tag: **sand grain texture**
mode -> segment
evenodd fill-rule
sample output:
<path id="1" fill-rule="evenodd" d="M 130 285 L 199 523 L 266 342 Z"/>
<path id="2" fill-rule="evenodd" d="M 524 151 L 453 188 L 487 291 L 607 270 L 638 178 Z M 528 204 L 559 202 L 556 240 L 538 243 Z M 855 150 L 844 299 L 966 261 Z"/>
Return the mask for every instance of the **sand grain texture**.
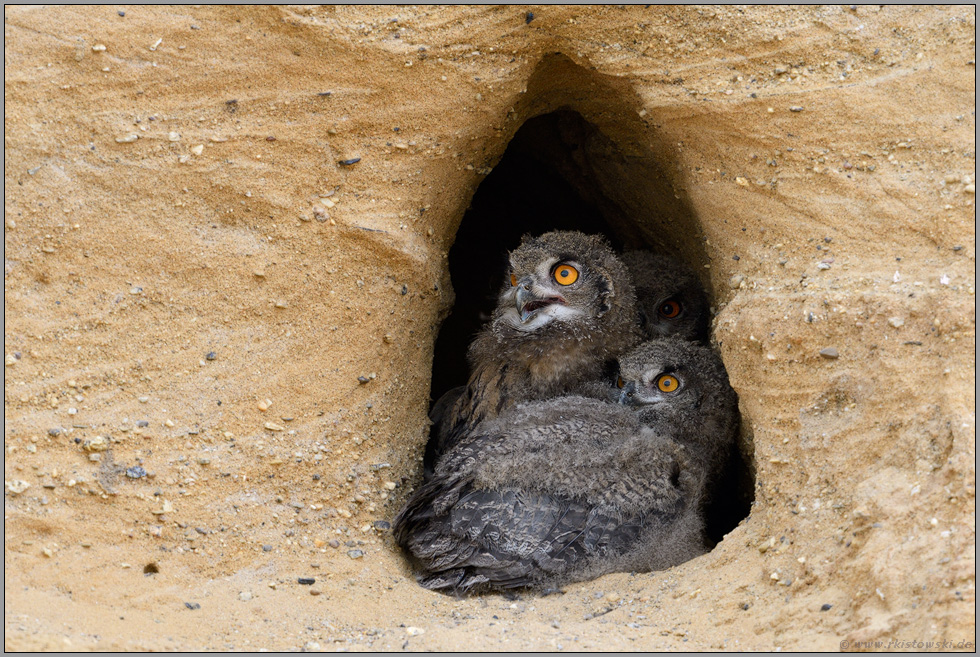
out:
<path id="1" fill-rule="evenodd" d="M 842 640 L 971 641 L 975 635 L 975 11 L 972 7 L 656 8 L 145 7 L 5 7 L 5 647 L 12 650 L 385 649 L 488 650 L 837 649 Z M 420 589 L 385 528 L 418 480 L 434 338 L 454 299 L 445 259 L 470 198 L 525 119 L 568 105 L 617 145 L 588 151 L 598 203 L 639 238 L 671 248 L 702 269 L 719 311 L 713 327 L 753 443 L 757 482 L 753 512 L 713 552 L 665 573 L 615 575 L 567 587 L 565 595 L 454 599 Z"/>

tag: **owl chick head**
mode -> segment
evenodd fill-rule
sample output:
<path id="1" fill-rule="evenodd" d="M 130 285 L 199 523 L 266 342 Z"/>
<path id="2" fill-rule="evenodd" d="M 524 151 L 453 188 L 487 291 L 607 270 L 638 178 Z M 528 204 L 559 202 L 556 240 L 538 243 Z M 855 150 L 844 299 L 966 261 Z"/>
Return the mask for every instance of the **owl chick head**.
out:
<path id="1" fill-rule="evenodd" d="M 654 254 L 648 251 L 633 251 L 623 254 L 622 259 L 630 272 L 636 293 L 641 326 L 648 339 L 676 336 L 685 339 L 706 343 L 708 335 L 709 309 L 706 295 L 696 275 L 676 259 L 669 256 Z"/>
<path id="2" fill-rule="evenodd" d="M 624 322 L 635 321 L 635 297 L 626 268 L 614 253 L 604 238 L 575 231 L 553 231 L 537 237 L 525 236 L 520 246 L 510 254 L 508 278 L 500 294 L 495 320 L 520 332 L 535 332 L 549 326 L 560 325 L 586 327 L 613 326 Z"/>
<path id="3" fill-rule="evenodd" d="M 737 422 L 737 397 L 730 385 L 725 367 L 721 360 L 708 346 L 676 338 L 648 340 L 619 359 L 620 369 L 617 385 L 620 390 L 620 403 L 634 407 L 643 418 L 676 425 L 685 424 L 698 432 L 710 426 L 712 431 L 730 432 Z"/>

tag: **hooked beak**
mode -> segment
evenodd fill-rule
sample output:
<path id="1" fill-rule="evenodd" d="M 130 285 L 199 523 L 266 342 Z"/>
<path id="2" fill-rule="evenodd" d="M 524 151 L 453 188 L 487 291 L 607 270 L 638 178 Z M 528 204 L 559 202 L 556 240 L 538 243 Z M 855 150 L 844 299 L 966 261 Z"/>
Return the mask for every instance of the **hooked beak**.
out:
<path id="1" fill-rule="evenodd" d="M 528 276 L 519 280 L 517 285 L 516 300 L 516 307 L 522 323 L 525 323 L 541 309 L 554 304 L 565 304 L 565 300 L 558 296 L 542 297 L 537 296 L 532 290 L 533 280 Z"/>

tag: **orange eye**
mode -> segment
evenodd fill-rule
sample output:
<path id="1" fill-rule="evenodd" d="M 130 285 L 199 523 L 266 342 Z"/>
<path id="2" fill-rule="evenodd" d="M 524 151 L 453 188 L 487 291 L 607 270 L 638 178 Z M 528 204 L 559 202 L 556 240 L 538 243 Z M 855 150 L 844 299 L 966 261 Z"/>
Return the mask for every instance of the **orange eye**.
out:
<path id="1" fill-rule="evenodd" d="M 677 301 L 669 300 L 662 304 L 658 310 L 661 316 L 670 319 L 675 318 L 681 313 L 681 306 Z"/>
<path id="2" fill-rule="evenodd" d="M 625 386 L 625 384 L 624 380 L 620 377 L 618 377 L 617 380 L 617 387 L 621 389 Z"/>
<path id="3" fill-rule="evenodd" d="M 679 381 L 676 377 L 665 374 L 659 377 L 656 381 L 658 389 L 663 392 L 673 392 L 677 390 L 679 386 Z"/>
<path id="4" fill-rule="evenodd" d="M 516 287 L 517 285 L 518 280 L 515 273 L 514 275 L 513 273 L 510 275 L 510 279 L 511 285 Z"/>
<path id="5" fill-rule="evenodd" d="M 553 273 L 554 278 L 560 285 L 570 285 L 576 282 L 579 276 L 578 270 L 571 266 L 566 264 L 557 266 Z"/>

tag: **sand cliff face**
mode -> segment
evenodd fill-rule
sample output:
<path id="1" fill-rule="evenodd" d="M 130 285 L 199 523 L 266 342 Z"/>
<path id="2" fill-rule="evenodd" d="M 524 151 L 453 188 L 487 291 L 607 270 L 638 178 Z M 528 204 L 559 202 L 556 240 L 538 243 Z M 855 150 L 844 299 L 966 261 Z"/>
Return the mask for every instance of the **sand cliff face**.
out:
<path id="1" fill-rule="evenodd" d="M 975 10 L 971 7 L 859 8 L 538 7 L 7 8 L 5 12 L 5 641 L 7 649 L 608 649 L 836 649 L 844 641 L 967 641 L 975 635 Z M 447 257 L 470 201 L 526 120 L 560 110 L 576 117 L 541 152 L 620 240 L 674 251 L 701 270 L 717 310 L 712 332 L 739 398 L 755 486 L 752 513 L 710 553 L 664 573 L 615 575 L 568 587 L 562 596 L 455 600 L 419 589 L 386 527 L 418 479 L 436 334 L 455 301 Z"/>

